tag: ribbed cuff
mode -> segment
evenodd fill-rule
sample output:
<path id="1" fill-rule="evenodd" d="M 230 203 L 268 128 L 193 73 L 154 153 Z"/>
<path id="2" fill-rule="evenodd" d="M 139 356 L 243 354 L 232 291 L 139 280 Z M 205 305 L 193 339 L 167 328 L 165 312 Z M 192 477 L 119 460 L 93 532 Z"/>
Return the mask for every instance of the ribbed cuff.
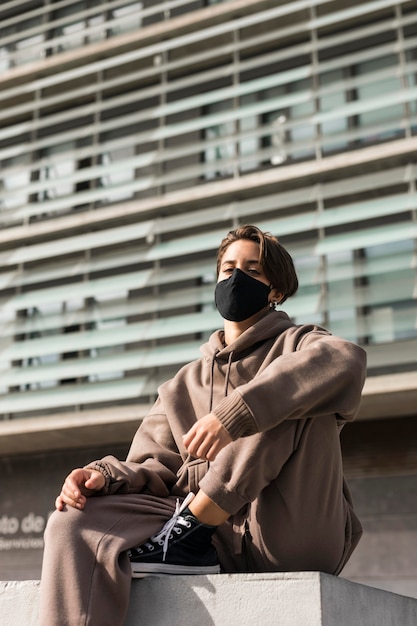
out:
<path id="1" fill-rule="evenodd" d="M 85 469 L 90 469 L 98 471 L 104 476 L 105 480 L 105 484 L 101 490 L 96 493 L 103 495 L 107 495 L 111 478 L 111 475 L 105 463 L 100 461 L 96 461 L 85 466 Z"/>
<path id="2" fill-rule="evenodd" d="M 252 415 L 239 393 L 235 391 L 229 396 L 223 399 L 213 410 L 213 412 L 229 433 L 234 441 L 240 437 L 252 435 L 258 432 Z"/>

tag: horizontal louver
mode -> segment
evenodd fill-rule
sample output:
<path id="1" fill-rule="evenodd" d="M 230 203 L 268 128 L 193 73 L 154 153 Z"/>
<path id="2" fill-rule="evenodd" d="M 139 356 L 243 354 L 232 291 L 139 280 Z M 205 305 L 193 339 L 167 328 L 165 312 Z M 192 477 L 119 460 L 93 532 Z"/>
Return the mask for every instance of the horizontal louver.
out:
<path id="1" fill-rule="evenodd" d="M 270 3 L 265 0 L 130 2 L 123 0 L 79 2 L 7 1 L 0 6 L 0 337 L 0 415 L 4 418 L 42 415 L 153 400 L 159 384 L 189 360 L 199 356 L 199 346 L 222 322 L 213 305 L 216 248 L 224 234 L 237 223 L 252 222 L 278 236 L 293 254 L 300 280 L 299 294 L 283 307 L 298 323 L 314 322 L 367 347 L 371 373 L 414 368 L 417 336 L 417 205 L 415 155 L 417 148 L 417 1 L 332 2 L 325 0 Z"/>

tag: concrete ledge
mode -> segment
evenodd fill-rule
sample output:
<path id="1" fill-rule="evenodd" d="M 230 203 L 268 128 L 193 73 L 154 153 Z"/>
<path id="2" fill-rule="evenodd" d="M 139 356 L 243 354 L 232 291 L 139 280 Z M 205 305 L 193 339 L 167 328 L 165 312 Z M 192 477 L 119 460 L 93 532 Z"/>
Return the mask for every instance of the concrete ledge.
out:
<path id="1" fill-rule="evenodd" d="M 417 625 L 417 600 L 355 583 L 317 572 L 301 572 L 297 573 L 252 574 L 205 576 L 167 577 L 157 576 L 132 582 L 132 596 L 126 626 L 244 626 L 248 624 L 267 626 L 408 626 Z M 39 626 L 38 615 L 39 581 L 0 582 L 0 616 L 1 626 Z"/>
<path id="2" fill-rule="evenodd" d="M 19 625 L 32 626 L 39 626 L 38 614 L 39 586 L 39 581 L 29 581 L 17 582 L 11 581 L 9 582 L 0 582 L 0 623 L 3 626 L 15 626 Z"/>

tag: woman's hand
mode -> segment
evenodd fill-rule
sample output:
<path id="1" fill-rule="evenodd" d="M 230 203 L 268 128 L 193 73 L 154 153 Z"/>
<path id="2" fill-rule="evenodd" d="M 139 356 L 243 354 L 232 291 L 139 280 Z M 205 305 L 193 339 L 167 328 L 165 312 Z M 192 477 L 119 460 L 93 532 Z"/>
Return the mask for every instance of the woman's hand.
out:
<path id="1" fill-rule="evenodd" d="M 213 462 L 219 452 L 233 440 L 228 432 L 218 419 L 215 414 L 210 413 L 197 421 L 183 438 L 184 444 L 187 450 L 192 456 Z"/>
<path id="2" fill-rule="evenodd" d="M 62 511 L 66 505 L 79 509 L 83 509 L 85 505 L 87 497 L 91 496 L 94 492 L 101 490 L 105 484 L 105 478 L 101 472 L 91 469 L 78 468 L 73 470 L 66 478 L 62 487 L 61 492 L 56 499 L 55 504 L 56 509 Z"/>

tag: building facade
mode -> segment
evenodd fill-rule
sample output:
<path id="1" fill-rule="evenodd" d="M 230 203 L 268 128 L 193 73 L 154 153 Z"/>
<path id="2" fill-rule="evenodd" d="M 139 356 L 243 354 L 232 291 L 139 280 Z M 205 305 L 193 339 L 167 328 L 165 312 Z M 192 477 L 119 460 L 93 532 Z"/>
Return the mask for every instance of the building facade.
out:
<path id="1" fill-rule="evenodd" d="M 417 209 L 415 156 L 417 148 L 417 1 L 245 0 L 213 1 L 191 0 L 8 0 L 0 6 L 0 262 L 0 445 L 3 483 L 0 507 L 0 578 L 21 579 L 39 577 L 43 528 L 56 492 L 69 469 L 106 453 L 125 454 L 130 438 L 156 396 L 158 385 L 199 353 L 199 346 L 221 322 L 213 304 L 216 247 L 229 229 L 241 223 L 254 223 L 278 236 L 293 255 L 300 280 L 298 296 L 285 303 L 285 310 L 298 323 L 313 322 L 366 347 L 369 369 L 359 420 L 341 434 L 347 474 L 366 532 L 343 576 L 417 597 Z"/>

